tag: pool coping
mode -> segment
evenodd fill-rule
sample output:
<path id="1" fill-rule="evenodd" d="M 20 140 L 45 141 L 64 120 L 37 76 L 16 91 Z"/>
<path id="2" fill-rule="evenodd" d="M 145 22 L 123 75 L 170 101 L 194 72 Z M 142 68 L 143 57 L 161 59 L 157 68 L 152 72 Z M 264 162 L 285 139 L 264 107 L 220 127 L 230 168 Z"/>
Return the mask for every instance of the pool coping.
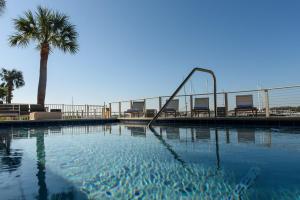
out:
<path id="1" fill-rule="evenodd" d="M 195 117 L 192 118 L 190 117 L 185 118 L 181 117 L 176 118 L 160 118 L 155 121 L 154 125 L 211 125 L 220 126 L 224 125 L 263 126 L 291 126 L 300 127 L 300 117 L 272 117 L 268 118 L 262 117 L 221 117 L 213 118 L 201 117 L 203 118 Z M 70 119 L 48 120 L 18 120 L 0 121 L 0 127 L 8 127 L 15 126 L 13 127 L 32 126 L 40 126 L 63 125 L 74 125 L 97 124 L 119 123 L 138 124 L 148 124 L 152 118 L 110 118 L 108 119 L 93 118 L 89 119 Z"/>
<path id="2" fill-rule="evenodd" d="M 157 119 L 154 123 L 156 125 L 163 125 L 167 124 L 172 125 L 177 124 L 186 125 L 184 124 L 191 125 L 219 125 L 217 126 L 224 125 L 238 125 L 265 126 L 295 126 L 300 127 L 300 117 L 272 117 L 268 118 L 264 117 L 225 117 L 209 118 L 205 117 L 199 118 L 193 117 L 183 118 L 177 117 L 179 118 L 161 118 Z M 119 121 L 123 123 L 133 123 L 146 124 L 150 122 L 151 118 L 119 118 Z"/>
<path id="3" fill-rule="evenodd" d="M 115 118 L 105 119 L 96 119 L 90 118 L 92 119 L 66 119 L 46 120 L 16 120 L 0 121 L 0 128 L 3 127 L 9 127 L 14 126 L 12 127 L 33 126 L 42 126 L 61 125 L 73 125 L 92 124 L 102 124 L 113 123 L 117 123 L 120 121 L 119 120 Z"/>

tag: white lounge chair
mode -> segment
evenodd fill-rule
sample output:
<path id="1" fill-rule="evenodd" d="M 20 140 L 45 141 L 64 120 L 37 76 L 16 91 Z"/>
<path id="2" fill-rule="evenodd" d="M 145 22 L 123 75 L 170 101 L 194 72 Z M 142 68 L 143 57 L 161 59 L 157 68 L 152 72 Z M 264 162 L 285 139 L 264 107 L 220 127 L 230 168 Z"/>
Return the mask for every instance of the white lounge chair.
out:
<path id="1" fill-rule="evenodd" d="M 132 117 L 136 115 L 139 117 L 141 113 L 142 116 L 143 115 L 145 110 L 145 101 L 133 101 L 131 104 L 131 108 L 124 112 L 124 114 L 129 113 L 131 116 Z"/>
<path id="2" fill-rule="evenodd" d="M 210 117 L 209 100 L 209 98 L 195 98 L 194 101 L 194 106 L 192 110 L 192 114 L 191 112 L 192 118 L 196 113 L 199 117 L 199 114 L 203 113 L 207 113 L 209 116 Z"/>
<path id="3" fill-rule="evenodd" d="M 237 116 L 238 112 L 243 111 L 241 112 L 251 111 L 253 116 L 255 112 L 255 116 L 257 116 L 257 112 L 258 110 L 257 108 L 253 106 L 253 95 L 237 95 L 236 97 L 236 101 L 235 116 Z"/>
<path id="4" fill-rule="evenodd" d="M 164 114 L 165 112 L 165 117 L 170 114 L 170 115 L 174 115 L 174 117 L 176 117 L 179 111 L 179 99 L 174 99 L 170 101 L 168 105 L 163 111 Z"/>

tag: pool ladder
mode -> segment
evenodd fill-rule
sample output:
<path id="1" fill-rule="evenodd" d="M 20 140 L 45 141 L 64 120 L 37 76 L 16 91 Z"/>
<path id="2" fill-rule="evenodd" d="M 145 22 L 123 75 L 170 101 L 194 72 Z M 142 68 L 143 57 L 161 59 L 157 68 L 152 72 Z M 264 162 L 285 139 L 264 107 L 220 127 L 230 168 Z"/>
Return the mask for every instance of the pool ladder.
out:
<path id="1" fill-rule="evenodd" d="M 192 76 L 195 72 L 201 72 L 208 73 L 213 77 L 214 91 L 214 116 L 217 117 L 217 100 L 216 77 L 213 71 L 208 69 L 196 67 L 196 68 L 193 69 L 183 81 L 178 87 L 168 100 L 166 102 L 162 108 L 159 111 L 148 124 L 148 128 L 149 126 L 150 128 L 153 123 L 160 115 L 163 111 L 174 98 L 180 90 Z"/>

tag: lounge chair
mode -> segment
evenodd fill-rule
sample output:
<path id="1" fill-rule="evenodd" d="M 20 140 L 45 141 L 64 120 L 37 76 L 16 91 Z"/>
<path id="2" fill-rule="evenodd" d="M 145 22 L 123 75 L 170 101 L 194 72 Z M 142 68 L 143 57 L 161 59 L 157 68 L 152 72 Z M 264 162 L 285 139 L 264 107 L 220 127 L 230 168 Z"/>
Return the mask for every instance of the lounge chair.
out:
<path id="1" fill-rule="evenodd" d="M 20 107 L 19 105 L 9 104 L 0 104 L 0 116 L 3 117 L 16 117 L 20 115 Z"/>
<path id="2" fill-rule="evenodd" d="M 33 112 L 45 112 L 46 110 L 44 106 L 39 104 L 31 104 L 30 106 L 30 110 L 31 114 Z"/>
<path id="3" fill-rule="evenodd" d="M 145 110 L 145 101 L 133 101 L 131 104 L 131 108 L 124 112 L 124 116 L 126 113 L 131 115 L 131 117 L 135 116 L 136 114 L 139 118 L 140 114 L 143 115 Z"/>
<path id="4" fill-rule="evenodd" d="M 202 113 L 207 113 L 209 116 L 210 117 L 209 100 L 209 98 L 195 98 L 194 101 L 194 106 L 192 110 L 191 115 L 192 117 L 197 114 L 198 116 Z"/>
<path id="5" fill-rule="evenodd" d="M 258 109 L 257 108 L 253 106 L 253 95 L 237 95 L 236 97 L 236 101 L 235 116 L 237 116 L 238 112 L 242 111 L 243 112 L 251 111 L 253 116 L 254 116 L 254 112 L 256 117 Z"/>
<path id="6" fill-rule="evenodd" d="M 174 117 L 176 117 L 179 111 L 179 99 L 174 99 L 170 101 L 168 105 L 163 111 L 164 114 L 165 112 L 165 117 L 170 114 L 170 115 L 174 115 Z"/>

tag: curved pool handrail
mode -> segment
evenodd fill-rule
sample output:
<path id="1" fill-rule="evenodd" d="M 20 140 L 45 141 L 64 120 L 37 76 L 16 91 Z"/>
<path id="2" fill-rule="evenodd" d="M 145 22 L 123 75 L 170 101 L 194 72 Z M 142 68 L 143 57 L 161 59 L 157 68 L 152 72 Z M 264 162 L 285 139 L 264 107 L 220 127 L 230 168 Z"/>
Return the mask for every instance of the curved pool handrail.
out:
<path id="1" fill-rule="evenodd" d="M 150 127 L 154 121 L 158 118 L 163 111 L 168 105 L 171 101 L 177 94 L 180 90 L 185 84 L 192 76 L 196 71 L 208 73 L 211 75 L 212 75 L 214 84 L 214 109 L 215 117 L 217 117 L 217 100 L 216 77 L 213 71 L 208 69 L 196 67 L 196 68 L 193 69 L 183 81 L 178 87 L 175 91 L 167 101 L 164 105 L 159 111 L 148 124 L 148 127 Z"/>

